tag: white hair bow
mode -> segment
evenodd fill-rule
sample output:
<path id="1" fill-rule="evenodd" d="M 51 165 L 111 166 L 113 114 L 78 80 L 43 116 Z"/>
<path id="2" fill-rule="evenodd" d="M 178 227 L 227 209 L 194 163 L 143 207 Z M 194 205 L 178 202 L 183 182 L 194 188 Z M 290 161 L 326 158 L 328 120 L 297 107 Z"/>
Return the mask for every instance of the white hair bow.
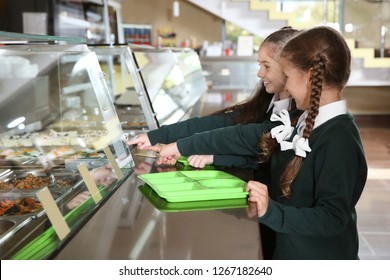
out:
<path id="1" fill-rule="evenodd" d="M 308 139 L 300 136 L 299 135 L 295 135 L 292 141 L 292 142 L 283 141 L 280 143 L 282 151 L 292 149 L 295 151 L 295 154 L 301 157 L 306 157 L 306 152 L 311 152 L 311 148 L 310 148 Z"/>
<path id="2" fill-rule="evenodd" d="M 280 111 L 279 116 L 276 114 L 272 114 L 270 120 L 273 121 L 280 121 L 284 124 L 275 127 L 271 130 L 271 134 L 272 138 L 276 138 L 277 142 L 280 143 L 284 140 L 289 138 L 291 135 L 294 129 L 291 125 L 290 117 L 288 111 L 284 109 Z"/>

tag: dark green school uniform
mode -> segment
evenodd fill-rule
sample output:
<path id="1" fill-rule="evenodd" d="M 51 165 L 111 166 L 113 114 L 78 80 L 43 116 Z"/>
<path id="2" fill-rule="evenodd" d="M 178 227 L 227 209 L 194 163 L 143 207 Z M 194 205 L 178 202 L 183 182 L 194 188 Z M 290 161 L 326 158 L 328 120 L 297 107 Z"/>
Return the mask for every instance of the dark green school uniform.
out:
<path id="1" fill-rule="evenodd" d="M 166 144 L 175 142 L 179 139 L 191 136 L 194 134 L 219 128 L 236 125 L 235 117 L 242 112 L 235 110 L 219 114 L 201 117 L 194 117 L 184 121 L 160 127 L 159 129 L 150 131 L 147 134 L 152 145 L 159 143 Z M 213 164 L 217 166 L 251 168 L 258 169 L 259 168 L 258 158 L 254 156 L 226 155 L 214 155 L 214 160 Z M 269 168 L 268 166 L 264 165 L 264 168 Z M 266 117 L 270 118 L 269 113 Z"/>
<path id="2" fill-rule="evenodd" d="M 237 111 L 228 111 L 230 112 L 213 115 L 201 117 L 195 117 L 182 121 L 173 124 L 162 126 L 159 129 L 150 131 L 147 134 L 152 145 L 159 143 L 165 144 L 174 142 L 179 139 L 193 135 L 193 134 L 227 126 L 235 125 L 234 117 L 240 112 Z"/>
<path id="3" fill-rule="evenodd" d="M 359 133 L 351 115 L 344 114 L 335 117 L 327 121 L 313 130 L 309 143 L 311 150 L 304 159 L 303 164 L 292 186 L 293 193 L 291 198 L 282 198 L 279 184 L 279 178 L 285 167 L 295 154 L 293 150 L 279 151 L 271 157 L 271 183 L 268 187 L 270 198 L 267 213 L 258 220 L 272 229 L 276 232 L 276 247 L 273 259 L 358 259 L 358 236 L 355 205 L 358 201 L 365 185 L 367 174 L 367 166 Z M 251 155 L 258 154 L 257 143 L 263 134 L 280 123 L 265 122 L 261 124 L 240 125 L 194 135 L 194 136 L 176 141 L 181 154 L 187 156 L 194 154 L 232 154 Z"/>
<path id="4" fill-rule="evenodd" d="M 170 125 L 163 126 L 157 130 L 149 131 L 147 134 L 152 145 L 159 143 L 167 144 L 182 138 L 192 136 L 193 134 L 234 125 L 236 126 L 235 117 L 242 112 L 237 110 L 231 111 L 215 115 L 200 117 L 196 117 Z M 236 155 L 214 155 L 213 165 L 226 168 L 233 167 L 245 168 L 245 176 L 249 179 L 253 179 L 269 185 L 270 181 L 270 162 L 259 163 L 258 155 L 250 155 L 246 156 Z M 266 259 L 271 259 L 274 251 L 275 233 L 266 226 L 259 223 L 261 230 L 261 237 L 263 252 L 263 257 Z M 264 119 L 270 119 L 272 112 L 272 108 L 265 114 Z M 290 101 L 288 104 L 281 104 L 277 105 L 274 103 L 277 109 L 281 109 L 286 105 L 290 105 Z M 236 171 L 235 169 L 229 171 Z"/>

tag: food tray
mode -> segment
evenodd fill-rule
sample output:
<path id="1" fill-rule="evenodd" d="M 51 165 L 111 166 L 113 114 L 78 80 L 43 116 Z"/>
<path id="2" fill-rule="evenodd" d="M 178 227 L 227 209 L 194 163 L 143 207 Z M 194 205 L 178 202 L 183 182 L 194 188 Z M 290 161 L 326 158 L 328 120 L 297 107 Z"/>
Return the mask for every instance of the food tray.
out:
<path id="1" fill-rule="evenodd" d="M 213 210 L 224 209 L 241 208 L 245 208 L 249 205 L 246 197 L 242 198 L 225 199 L 213 200 L 195 201 L 177 202 L 169 202 L 165 199 L 159 196 L 149 185 L 146 184 L 139 187 L 139 189 L 143 195 L 147 198 L 149 202 L 153 204 L 159 211 L 164 212 L 185 212 L 190 211 Z"/>
<path id="2" fill-rule="evenodd" d="M 194 170 L 192 171 L 182 171 L 155 173 L 141 175 L 138 177 L 147 184 L 161 197 L 170 202 L 202 201 L 209 200 L 231 199 L 238 198 L 246 198 L 248 194 L 245 190 L 246 182 L 232 175 L 222 171 L 212 170 Z"/>

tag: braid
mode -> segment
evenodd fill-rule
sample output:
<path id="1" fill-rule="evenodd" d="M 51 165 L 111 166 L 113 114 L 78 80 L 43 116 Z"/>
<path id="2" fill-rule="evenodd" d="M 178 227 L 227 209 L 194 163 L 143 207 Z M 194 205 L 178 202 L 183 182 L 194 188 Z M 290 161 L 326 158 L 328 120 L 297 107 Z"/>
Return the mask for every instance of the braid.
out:
<path id="1" fill-rule="evenodd" d="M 308 139 L 310 136 L 314 126 L 315 120 L 318 114 L 319 108 L 320 98 L 322 90 L 323 77 L 325 72 L 325 59 L 322 55 L 318 54 L 314 59 L 312 66 L 313 71 L 312 73 L 312 77 L 310 102 L 310 106 L 308 111 L 308 115 L 305 120 L 305 128 L 303 132 L 303 137 Z M 287 197 L 291 196 L 292 192 L 292 183 L 296 177 L 302 165 L 303 161 L 302 157 L 296 155 L 293 159 L 287 166 L 282 174 L 280 179 L 280 183 L 281 189 L 283 196 Z"/>
<path id="2" fill-rule="evenodd" d="M 277 143 L 276 139 L 272 138 L 271 133 L 269 132 L 265 134 L 264 134 L 262 138 L 260 140 L 258 145 L 261 152 L 260 155 L 260 163 L 265 162 L 266 162 L 270 159 L 272 155 L 277 149 Z"/>
<path id="3" fill-rule="evenodd" d="M 269 132 L 263 135 L 263 136 L 260 140 L 258 145 L 260 149 L 261 152 L 260 157 L 260 161 L 258 162 L 265 162 L 269 160 L 274 152 L 276 152 L 278 145 L 278 143 L 276 139 L 272 138 L 271 133 Z M 291 120 L 291 125 L 294 126 L 297 124 L 299 116 Z M 295 102 L 293 102 L 293 106 L 295 109 Z"/>
<path id="4" fill-rule="evenodd" d="M 313 71 L 312 76 L 312 80 L 311 87 L 312 85 L 310 100 L 310 105 L 307 118 L 306 119 L 306 125 L 303 134 L 303 138 L 309 138 L 313 129 L 315 118 L 317 117 L 319 108 L 320 99 L 322 88 L 323 77 L 325 70 L 325 64 L 324 62 L 325 58 L 319 54 L 314 58 L 314 61 L 312 67 Z"/>

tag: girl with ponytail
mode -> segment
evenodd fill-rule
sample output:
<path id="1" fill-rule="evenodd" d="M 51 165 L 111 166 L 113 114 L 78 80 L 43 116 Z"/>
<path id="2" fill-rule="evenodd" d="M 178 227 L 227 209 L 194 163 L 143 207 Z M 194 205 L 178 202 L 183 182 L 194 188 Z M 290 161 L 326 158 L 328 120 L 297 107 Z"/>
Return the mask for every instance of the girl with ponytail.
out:
<path id="1" fill-rule="evenodd" d="M 320 26 L 302 32 L 288 41 L 281 52 L 278 60 L 286 79 L 285 89 L 293 98 L 299 111 L 290 111 L 284 110 L 271 116 L 270 121 L 259 124 L 236 125 L 203 133 L 199 133 L 170 144 L 149 148 L 160 153 L 157 163 L 170 163 L 182 155 L 187 156 L 194 154 L 233 154 L 249 156 L 257 155 L 264 161 L 270 161 L 271 178 L 268 184 L 257 181 L 249 181 L 246 188 L 249 193 L 249 201 L 254 203 L 260 224 L 269 227 L 275 234 L 273 259 L 358 259 L 359 243 L 357 224 L 356 205 L 364 188 L 367 177 L 367 165 L 359 132 L 352 116 L 347 110 L 346 102 L 342 98 L 342 92 L 349 78 L 351 58 L 350 51 L 344 39 L 338 31 L 326 26 Z"/>
<path id="2" fill-rule="evenodd" d="M 273 182 L 269 187 L 254 181 L 248 182 L 249 200 L 257 204 L 259 221 L 276 231 L 276 248 L 274 254 L 274 259 L 358 259 L 358 236 L 355 207 L 365 186 L 367 174 L 367 165 L 359 132 L 351 115 L 347 112 L 346 103 L 340 96 L 350 76 L 350 52 L 344 39 L 337 31 L 329 27 L 321 26 L 306 31 L 288 42 L 281 53 L 280 62 L 287 79 L 285 89 L 293 96 L 298 109 L 304 110 L 291 134 L 283 138 L 277 137 L 281 129 L 265 134 L 260 144 L 264 159 L 271 159 L 272 164 Z M 276 141 L 281 149 L 269 148 L 275 146 Z"/>

